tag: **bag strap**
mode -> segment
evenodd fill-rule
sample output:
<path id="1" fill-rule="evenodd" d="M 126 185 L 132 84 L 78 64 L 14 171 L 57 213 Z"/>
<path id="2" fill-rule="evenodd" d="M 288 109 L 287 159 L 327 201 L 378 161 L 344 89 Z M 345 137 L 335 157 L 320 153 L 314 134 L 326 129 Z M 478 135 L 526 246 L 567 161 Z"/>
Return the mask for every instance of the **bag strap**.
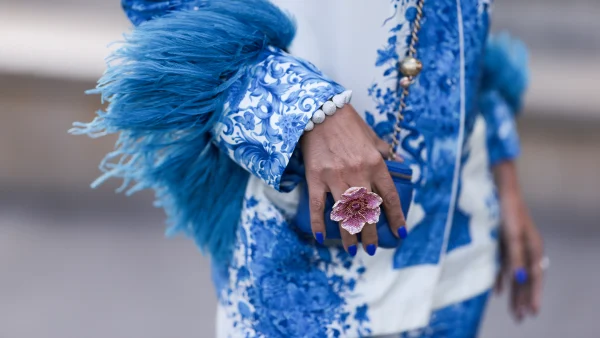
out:
<path id="1" fill-rule="evenodd" d="M 409 93 L 410 86 L 414 81 L 415 77 L 419 74 L 422 69 L 422 63 L 416 57 L 416 45 L 419 39 L 418 34 L 421 28 L 421 21 L 423 14 L 423 8 L 425 0 L 418 0 L 416 7 L 416 14 L 411 35 L 411 39 L 406 56 L 399 64 L 400 72 L 404 75 L 399 80 L 398 84 L 402 89 L 399 101 L 399 109 L 390 146 L 389 160 L 393 159 L 401 138 L 401 124 L 404 119 L 403 111 L 406 107 L 406 99 Z"/>

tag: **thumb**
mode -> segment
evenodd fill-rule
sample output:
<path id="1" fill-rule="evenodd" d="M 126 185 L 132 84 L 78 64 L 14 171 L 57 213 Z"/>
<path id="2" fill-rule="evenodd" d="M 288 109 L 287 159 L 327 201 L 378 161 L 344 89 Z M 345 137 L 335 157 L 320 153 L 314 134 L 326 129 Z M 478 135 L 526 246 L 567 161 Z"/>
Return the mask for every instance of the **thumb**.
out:
<path id="1" fill-rule="evenodd" d="M 391 148 L 390 149 L 390 144 L 380 138 L 379 137 L 373 130 L 370 126 L 366 125 L 365 126 L 376 148 L 381 154 L 383 157 L 387 159 L 389 157 Z"/>

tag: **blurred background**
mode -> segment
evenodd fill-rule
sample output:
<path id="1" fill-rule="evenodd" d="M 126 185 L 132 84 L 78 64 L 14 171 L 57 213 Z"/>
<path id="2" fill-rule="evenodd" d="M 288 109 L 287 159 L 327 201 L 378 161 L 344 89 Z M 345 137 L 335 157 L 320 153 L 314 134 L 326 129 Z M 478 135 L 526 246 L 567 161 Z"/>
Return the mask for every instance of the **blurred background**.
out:
<path id="1" fill-rule="evenodd" d="M 192 242 L 184 239 L 164 240 L 163 213 L 151 207 L 152 194 L 140 194 L 130 198 L 114 194 L 115 181 L 92 192 L 88 184 L 98 175 L 97 164 L 115 142 L 110 136 L 98 140 L 69 136 L 66 132 L 73 121 L 89 121 L 100 106 L 99 97 L 83 95 L 103 72 L 107 43 L 118 39 L 130 27 L 117 1 L 67 0 L 0 0 L 0 338 L 117 338 L 212 337 L 216 299 L 211 284 L 207 259 L 201 257 Z M 537 319 L 518 326 L 507 315 L 507 298 L 494 298 L 483 327 L 482 337 L 599 337 L 600 286 L 600 244 L 600 110 L 600 95 L 597 88 L 600 78 L 600 0 L 496 0 L 494 30 L 507 29 L 524 40 L 531 48 L 533 81 L 520 125 L 524 156 L 518 164 L 526 197 L 544 237 L 552 265 L 547 275 L 543 312 Z"/>

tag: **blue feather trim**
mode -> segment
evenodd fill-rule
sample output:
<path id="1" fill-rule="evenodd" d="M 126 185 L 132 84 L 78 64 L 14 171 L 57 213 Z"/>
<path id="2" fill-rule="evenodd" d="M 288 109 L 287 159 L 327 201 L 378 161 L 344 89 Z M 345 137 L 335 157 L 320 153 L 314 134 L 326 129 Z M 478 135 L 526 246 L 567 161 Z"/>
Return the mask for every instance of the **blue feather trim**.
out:
<path id="1" fill-rule="evenodd" d="M 106 111 L 97 111 L 97 117 L 90 123 L 75 123 L 71 133 L 97 137 L 114 133 L 120 133 L 115 150 L 107 155 L 99 167 L 105 173 L 92 184 L 93 188 L 112 176 L 125 180 L 119 190 L 131 194 L 143 189 L 155 189 L 156 205 L 165 209 L 170 227 L 167 234 L 182 232 L 194 238 L 203 252 L 209 252 L 216 262 L 227 262 L 230 257 L 235 239 L 248 174 L 212 143 L 211 130 L 222 114 L 223 106 L 228 96 L 240 86 L 239 79 L 269 45 L 284 49 L 290 44 L 295 33 L 294 23 L 275 6 L 265 0 L 216 0 L 203 2 L 199 10 L 189 9 L 173 11 L 138 25 L 108 60 L 108 67 L 95 90 L 88 92 L 100 94 L 109 104 Z"/>
<path id="2" fill-rule="evenodd" d="M 529 59 L 528 50 L 522 41 L 511 37 L 508 33 L 501 33 L 496 35 L 490 35 L 486 46 L 482 82 L 482 89 L 485 91 L 498 91 L 514 113 L 518 113 L 521 108 L 524 95 L 529 83 L 529 71 L 528 67 Z"/>

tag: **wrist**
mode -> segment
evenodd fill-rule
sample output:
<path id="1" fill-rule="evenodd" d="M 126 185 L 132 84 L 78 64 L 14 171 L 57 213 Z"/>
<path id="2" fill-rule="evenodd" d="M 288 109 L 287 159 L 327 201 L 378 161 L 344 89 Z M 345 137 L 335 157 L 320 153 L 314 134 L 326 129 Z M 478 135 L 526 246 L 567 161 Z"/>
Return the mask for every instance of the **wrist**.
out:
<path id="1" fill-rule="evenodd" d="M 312 131 L 317 125 L 324 123 L 326 119 L 332 117 L 340 110 L 349 105 L 352 97 L 352 90 L 347 90 L 334 96 L 328 100 L 316 111 L 315 111 L 305 127 L 304 132 L 305 133 Z"/>
<path id="2" fill-rule="evenodd" d="M 492 169 L 498 190 L 501 199 L 508 197 L 513 198 L 520 198 L 521 194 L 520 187 L 516 165 L 515 161 L 512 160 L 508 161 L 504 161 L 500 162 L 492 167 Z"/>

